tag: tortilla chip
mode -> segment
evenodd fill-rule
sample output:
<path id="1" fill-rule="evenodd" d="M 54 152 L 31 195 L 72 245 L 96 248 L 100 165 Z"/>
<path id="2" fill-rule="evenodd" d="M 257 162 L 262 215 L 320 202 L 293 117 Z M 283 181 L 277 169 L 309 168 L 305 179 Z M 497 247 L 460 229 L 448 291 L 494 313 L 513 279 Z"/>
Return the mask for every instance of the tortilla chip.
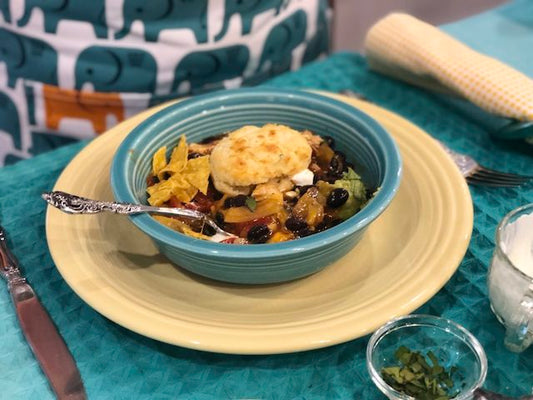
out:
<path id="1" fill-rule="evenodd" d="M 158 183 L 147 188 L 147 192 L 149 195 L 148 201 L 150 205 L 155 206 L 160 206 L 169 200 L 172 195 L 172 191 L 173 187 L 172 183 L 167 180 Z"/>
<path id="2" fill-rule="evenodd" d="M 193 231 L 190 227 L 186 225 L 183 229 L 183 233 L 189 236 L 199 239 L 206 240 L 210 240 L 210 237 L 201 233 Z"/>
<path id="3" fill-rule="evenodd" d="M 181 232 L 182 230 L 183 225 L 187 225 L 185 223 L 181 221 L 174 218 L 167 217 L 158 215 L 155 215 L 152 217 L 160 223 L 174 230 Z"/>
<path id="4" fill-rule="evenodd" d="M 199 190 L 204 194 L 207 194 L 207 192 L 209 181 L 210 169 L 209 156 L 204 156 L 189 160 L 186 165 L 181 174 L 189 183 Z"/>
<path id="5" fill-rule="evenodd" d="M 166 181 L 172 183 L 172 194 L 178 198 L 181 202 L 187 203 L 191 201 L 197 193 L 198 189 L 190 184 L 185 178 L 182 174 L 175 174 L 170 178 Z"/>
<path id="6" fill-rule="evenodd" d="M 175 174 L 167 180 L 162 181 L 147 188 L 147 192 L 149 195 L 148 201 L 151 206 L 160 206 L 169 201 L 172 196 L 176 196 L 177 199 L 185 203 L 190 202 L 197 193 L 198 189 L 190 184 L 181 174 Z"/>
<path id="7" fill-rule="evenodd" d="M 153 155 L 152 164 L 152 174 L 162 180 L 164 175 L 161 171 L 167 166 L 166 153 L 167 149 L 165 145 L 156 151 L 157 152 Z"/>
<path id="8" fill-rule="evenodd" d="M 206 195 L 209 182 L 210 170 L 209 156 L 198 157 L 194 159 L 188 160 L 188 148 L 185 136 L 181 135 L 178 145 L 173 149 L 170 161 L 166 165 L 166 147 L 162 147 L 155 153 L 152 161 L 153 171 L 161 181 L 147 188 L 147 192 L 149 196 L 148 203 L 154 206 L 161 206 L 173 196 L 182 202 L 187 203 L 192 200 L 199 190 Z M 169 175 L 168 179 L 163 179 Z"/>
<path id="9" fill-rule="evenodd" d="M 181 135 L 180 140 L 178 144 L 174 149 L 171 155 L 170 161 L 165 168 L 160 171 L 162 173 L 166 172 L 172 175 L 176 173 L 181 172 L 187 164 L 188 154 L 188 147 L 186 141 L 185 135 Z"/>

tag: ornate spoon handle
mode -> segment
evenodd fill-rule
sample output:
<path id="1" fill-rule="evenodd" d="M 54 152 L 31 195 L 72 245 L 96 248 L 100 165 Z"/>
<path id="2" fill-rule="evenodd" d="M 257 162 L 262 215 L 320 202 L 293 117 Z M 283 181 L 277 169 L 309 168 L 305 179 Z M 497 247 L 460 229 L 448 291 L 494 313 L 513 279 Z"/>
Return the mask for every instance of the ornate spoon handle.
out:
<path id="1" fill-rule="evenodd" d="M 212 227 L 218 235 L 210 240 L 219 241 L 228 238 L 232 238 L 236 236 L 221 229 L 212 218 L 201 212 L 193 210 L 180 208 L 160 207 L 156 207 L 137 204 L 127 203 L 108 202 L 90 199 L 59 191 L 44 192 L 41 197 L 51 205 L 64 212 L 70 214 L 94 214 L 106 211 L 121 214 L 130 215 L 142 213 L 147 213 L 163 215 L 169 215 L 201 220 Z"/>
<path id="2" fill-rule="evenodd" d="M 89 199 L 60 191 L 44 192 L 41 197 L 51 205 L 66 213 L 73 214 L 93 214 L 106 211 L 121 214 L 131 215 L 142 213 L 154 213 L 164 215 L 173 215 L 197 219 L 205 219 L 205 214 L 193 210 L 177 208 L 155 207 L 137 204 L 126 203 L 110 202 Z"/>

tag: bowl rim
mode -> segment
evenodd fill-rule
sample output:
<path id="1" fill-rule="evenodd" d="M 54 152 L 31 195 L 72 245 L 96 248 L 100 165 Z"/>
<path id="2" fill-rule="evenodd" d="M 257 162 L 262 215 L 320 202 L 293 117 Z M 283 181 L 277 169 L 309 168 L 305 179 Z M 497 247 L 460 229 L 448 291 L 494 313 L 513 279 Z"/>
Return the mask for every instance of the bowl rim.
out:
<path id="1" fill-rule="evenodd" d="M 424 325 L 434 326 L 447 332 L 453 330 L 458 331 L 464 335 L 466 339 L 465 341 L 472 350 L 479 361 L 480 365 L 480 373 L 475 383 L 467 391 L 461 392 L 452 399 L 456 400 L 466 400 L 471 398 L 476 389 L 480 388 L 484 383 L 486 378 L 488 367 L 488 362 L 486 354 L 482 345 L 474 335 L 460 324 L 446 318 L 427 314 L 410 314 L 398 317 L 392 319 L 375 331 L 373 335 L 369 339 L 366 350 L 366 359 L 367 369 L 375 385 L 388 397 L 391 395 L 396 399 L 407 400 L 416 400 L 414 397 L 407 395 L 396 390 L 385 382 L 378 371 L 374 367 L 372 360 L 372 356 L 375 347 L 381 339 L 394 330 L 404 329 L 413 326 L 418 321 L 425 321 Z M 413 323 L 406 325 L 401 325 L 409 322 Z M 439 325 L 439 323 L 447 327 Z M 398 329 L 391 330 L 396 327 Z"/>
<path id="2" fill-rule="evenodd" d="M 240 99 L 244 104 L 247 98 L 263 98 L 270 96 L 277 98 L 294 99 L 332 109 L 337 109 L 365 126 L 379 141 L 388 162 L 381 185 L 377 193 L 368 205 L 347 220 L 336 226 L 319 233 L 293 241 L 269 244 L 238 245 L 199 240 L 179 233 L 161 224 L 146 214 L 130 216 L 130 220 L 142 231 L 157 241 L 200 256 L 210 255 L 220 257 L 243 259 L 251 258 L 264 259 L 328 246 L 351 235 L 365 227 L 385 210 L 396 194 L 400 184 L 403 167 L 399 149 L 394 139 L 379 123 L 362 111 L 352 106 L 326 96 L 304 90 L 269 88 L 243 88 L 219 91 L 197 96 L 176 102 L 149 117 L 134 128 L 119 146 L 113 158 L 111 169 L 111 187 L 116 201 L 133 203 L 137 201 L 126 181 L 126 168 L 120 168 L 127 164 L 134 144 L 152 130 L 156 129 L 165 122 L 179 119 L 181 114 L 199 113 L 204 110 L 223 107 L 224 101 L 230 99 Z"/>

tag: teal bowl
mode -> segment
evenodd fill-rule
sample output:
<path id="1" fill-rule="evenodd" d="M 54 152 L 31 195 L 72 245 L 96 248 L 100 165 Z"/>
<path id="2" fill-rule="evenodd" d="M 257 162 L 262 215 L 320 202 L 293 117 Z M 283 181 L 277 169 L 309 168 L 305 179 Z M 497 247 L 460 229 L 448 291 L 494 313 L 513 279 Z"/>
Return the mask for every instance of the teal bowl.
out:
<path id="1" fill-rule="evenodd" d="M 221 91 L 199 96 L 173 104 L 150 117 L 133 129 L 117 150 L 111 167 L 111 185 L 116 200 L 121 202 L 146 203 L 146 179 L 151 169 L 151 159 L 154 152 L 163 145 L 172 149 L 181 134 L 186 134 L 188 142 L 194 142 L 247 125 L 261 125 L 267 123 L 284 124 L 298 130 L 308 129 L 319 135 L 334 137 L 337 150 L 343 151 L 369 188 L 379 190 L 369 203 L 358 213 L 340 224 L 325 231 L 297 240 L 272 244 L 237 245 L 210 242 L 192 238 L 167 228 L 146 214 L 132 216 L 131 220 L 138 228 L 152 239 L 161 252 L 174 263 L 191 272 L 220 281 L 248 284 L 261 284 L 288 281 L 312 274 L 331 264 L 349 252 L 358 242 L 367 228 L 387 207 L 397 192 L 401 175 L 401 158 L 394 140 L 380 125 L 367 115 L 351 106 L 324 96 L 303 91 L 259 88 Z"/>

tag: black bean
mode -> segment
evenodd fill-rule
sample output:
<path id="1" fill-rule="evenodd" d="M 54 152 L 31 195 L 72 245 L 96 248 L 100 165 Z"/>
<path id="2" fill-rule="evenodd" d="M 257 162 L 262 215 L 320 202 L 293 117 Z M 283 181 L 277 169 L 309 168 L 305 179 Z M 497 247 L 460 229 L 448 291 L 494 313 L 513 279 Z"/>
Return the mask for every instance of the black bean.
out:
<path id="1" fill-rule="evenodd" d="M 319 232 L 322 231 L 323 231 L 330 227 L 330 224 L 334 217 L 329 214 L 325 214 L 323 219 L 321 222 L 316 225 L 315 230 Z"/>
<path id="2" fill-rule="evenodd" d="M 324 181 L 333 184 L 338 180 L 342 178 L 342 175 L 338 174 L 332 175 L 334 174 L 328 174 L 321 179 Z"/>
<path id="3" fill-rule="evenodd" d="M 264 224 L 259 224 L 251 227 L 247 234 L 247 238 L 249 242 L 254 243 L 265 243 L 270 237 L 272 233 L 268 226 Z"/>
<path id="4" fill-rule="evenodd" d="M 217 190 L 215 190 L 217 189 L 213 190 L 213 195 L 212 193 L 213 199 L 213 200 L 217 201 L 221 199 L 223 196 L 223 194 Z"/>
<path id="5" fill-rule="evenodd" d="M 329 173 L 333 175 L 342 175 L 342 174 L 345 169 L 345 161 L 342 155 L 340 155 L 336 153 L 332 158 L 329 165 L 328 170 Z"/>
<path id="6" fill-rule="evenodd" d="M 332 148 L 335 146 L 335 142 L 334 138 L 333 138 L 330 136 L 325 136 L 323 137 L 326 143 Z"/>
<path id="7" fill-rule="evenodd" d="M 337 208 L 345 204 L 349 197 L 349 195 L 348 191 L 342 188 L 336 188 L 331 191 L 327 198 L 326 202 L 328 206 L 333 208 Z"/>
<path id="8" fill-rule="evenodd" d="M 330 222 L 330 223 L 329 227 L 333 227 L 337 225 L 338 225 L 343 222 L 342 220 L 337 218 Z"/>
<path id="9" fill-rule="evenodd" d="M 318 231 L 322 231 L 328 228 L 331 222 L 334 218 L 333 216 L 329 214 L 325 214 L 323 219 L 320 223 L 316 225 L 315 229 Z"/>
<path id="10" fill-rule="evenodd" d="M 230 197 L 225 200 L 224 205 L 225 208 L 240 207 L 245 205 L 246 203 L 247 196 L 245 195 L 238 195 L 234 197 Z"/>
<path id="11" fill-rule="evenodd" d="M 317 232 L 321 232 L 327 229 L 328 227 L 328 225 L 324 220 L 316 225 L 315 229 Z"/>
<path id="12" fill-rule="evenodd" d="M 338 170 L 339 164 L 339 158 L 334 156 L 330 159 L 329 170 L 335 171 Z"/>
<path id="13" fill-rule="evenodd" d="M 306 221 L 298 217 L 292 216 L 286 220 L 285 224 L 286 228 L 294 232 L 297 232 L 303 229 L 308 228 Z"/>
<path id="14" fill-rule="evenodd" d="M 218 225 L 221 226 L 224 224 L 224 214 L 223 216 L 222 212 L 218 211 L 215 215 L 215 220 Z"/>
<path id="15" fill-rule="evenodd" d="M 318 181 L 326 179 L 324 174 L 316 173 L 315 173 L 313 178 L 313 182 L 315 185 Z M 308 188 L 307 187 L 305 191 L 307 191 Z"/>
<path id="16" fill-rule="evenodd" d="M 204 224 L 201 231 L 204 235 L 211 236 L 215 235 L 216 234 L 216 230 L 211 226 L 207 224 Z"/>
<path id="17" fill-rule="evenodd" d="M 299 187 L 300 196 L 302 196 L 312 187 L 314 186 L 312 185 L 307 185 Z"/>
<path id="18" fill-rule="evenodd" d="M 192 152 L 188 154 L 188 159 L 193 159 L 203 156 L 199 153 L 195 152 Z"/>
<path id="19" fill-rule="evenodd" d="M 297 232 L 298 236 L 301 237 L 305 237 L 310 235 L 314 233 L 309 227 L 307 227 Z"/>
<path id="20" fill-rule="evenodd" d="M 317 225 L 315 229 L 318 232 L 320 232 L 335 226 L 342 222 L 342 220 L 331 217 L 333 216 L 326 215 L 323 221 L 318 224 Z"/>
<path id="21" fill-rule="evenodd" d="M 327 224 L 329 224 L 334 218 L 333 216 L 329 214 L 325 214 L 322 221 L 323 222 Z"/>
<path id="22" fill-rule="evenodd" d="M 344 162 L 346 159 L 346 154 L 341 151 L 335 151 L 335 155 L 336 155 L 342 159 Z"/>

